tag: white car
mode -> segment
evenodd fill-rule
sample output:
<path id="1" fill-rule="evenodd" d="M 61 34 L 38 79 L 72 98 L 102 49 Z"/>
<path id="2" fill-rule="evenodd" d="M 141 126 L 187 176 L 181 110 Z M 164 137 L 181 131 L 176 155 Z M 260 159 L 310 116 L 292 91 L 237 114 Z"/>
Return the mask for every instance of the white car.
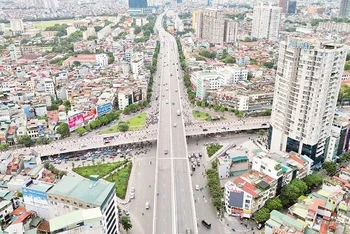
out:
<path id="1" fill-rule="evenodd" d="M 167 99 L 166 102 L 167 105 L 169 103 Z"/>
<path id="2" fill-rule="evenodd" d="M 168 91 L 168 88 L 166 88 L 166 91 Z"/>
<path id="3" fill-rule="evenodd" d="M 135 192 L 135 188 L 133 187 L 131 187 L 131 192 L 134 193 Z"/>
<path id="4" fill-rule="evenodd" d="M 145 206 L 146 210 L 150 209 L 150 203 L 148 202 L 147 201 Z"/>
<path id="5" fill-rule="evenodd" d="M 177 88 L 176 90 L 175 88 L 175 92 L 178 92 Z"/>
<path id="6" fill-rule="evenodd" d="M 132 192 L 130 195 L 130 199 L 135 199 L 135 193 Z"/>
<path id="7" fill-rule="evenodd" d="M 175 122 L 174 125 L 175 128 L 177 126 Z"/>
<path id="8" fill-rule="evenodd" d="M 198 192 L 200 189 L 198 184 L 196 184 L 195 187 L 195 188 Z"/>

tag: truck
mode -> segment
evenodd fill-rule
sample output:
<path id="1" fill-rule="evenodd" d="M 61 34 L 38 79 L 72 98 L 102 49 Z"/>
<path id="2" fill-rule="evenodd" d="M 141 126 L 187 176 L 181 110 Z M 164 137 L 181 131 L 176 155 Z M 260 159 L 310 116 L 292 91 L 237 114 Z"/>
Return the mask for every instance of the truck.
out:
<path id="1" fill-rule="evenodd" d="M 176 112 L 179 117 L 181 114 L 180 110 L 178 108 Z"/>

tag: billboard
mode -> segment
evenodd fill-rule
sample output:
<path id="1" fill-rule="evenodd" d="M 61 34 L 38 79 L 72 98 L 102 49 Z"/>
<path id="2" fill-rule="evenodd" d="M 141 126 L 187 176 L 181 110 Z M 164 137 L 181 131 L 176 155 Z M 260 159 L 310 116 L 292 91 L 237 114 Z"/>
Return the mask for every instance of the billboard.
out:
<path id="1" fill-rule="evenodd" d="M 95 119 L 96 117 L 96 108 L 94 108 L 94 109 L 88 112 L 84 113 L 83 119 L 84 117 L 84 123 L 87 123 Z"/>
<path id="2" fill-rule="evenodd" d="M 74 131 L 76 129 L 84 123 L 84 115 L 83 113 L 79 113 L 77 114 L 76 114 L 72 116 L 68 117 L 68 124 L 70 131 Z"/>
<path id="3" fill-rule="evenodd" d="M 133 92 L 133 100 L 134 104 L 136 102 L 138 102 L 142 100 L 142 89 L 140 88 L 136 90 Z"/>
<path id="4" fill-rule="evenodd" d="M 22 187 L 22 191 L 24 202 L 27 204 L 39 206 L 44 207 L 48 207 L 48 203 L 46 195 L 46 192 L 32 189 L 30 188 Z"/>
<path id="5" fill-rule="evenodd" d="M 97 106 L 96 108 L 97 116 L 99 117 L 111 111 L 112 109 L 112 104 L 109 102 L 104 104 L 100 106 Z"/>

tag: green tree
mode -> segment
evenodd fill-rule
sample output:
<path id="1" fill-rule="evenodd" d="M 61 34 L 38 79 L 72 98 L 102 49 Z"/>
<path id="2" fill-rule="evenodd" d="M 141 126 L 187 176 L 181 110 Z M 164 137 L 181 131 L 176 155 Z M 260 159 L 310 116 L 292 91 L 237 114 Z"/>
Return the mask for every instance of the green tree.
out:
<path id="1" fill-rule="evenodd" d="M 79 61 L 74 61 L 73 64 L 73 66 L 77 67 L 82 65 L 81 64 Z"/>
<path id="2" fill-rule="evenodd" d="M 0 150 L 4 150 L 8 149 L 9 145 L 7 143 L 3 143 L 1 144 L 0 145 Z"/>
<path id="3" fill-rule="evenodd" d="M 76 129 L 77 134 L 80 136 L 81 136 L 86 133 L 86 129 L 84 127 L 80 126 Z"/>
<path id="4" fill-rule="evenodd" d="M 201 107 L 206 107 L 206 102 L 204 101 L 201 102 Z"/>
<path id="5" fill-rule="evenodd" d="M 219 105 L 214 105 L 214 110 L 217 111 L 221 108 L 220 107 Z"/>
<path id="6" fill-rule="evenodd" d="M 298 199 L 300 195 L 300 191 L 299 191 L 298 187 L 295 186 L 291 184 L 288 184 L 283 187 L 281 191 L 280 198 L 281 201 L 283 206 L 286 207 L 287 207 L 297 202 L 297 198 Z"/>
<path id="7" fill-rule="evenodd" d="M 258 131 L 258 135 L 263 136 L 266 134 L 266 131 L 261 129 Z"/>
<path id="8" fill-rule="evenodd" d="M 118 130 L 122 132 L 125 132 L 129 130 L 129 125 L 128 124 L 124 122 L 120 122 L 118 125 Z"/>
<path id="9" fill-rule="evenodd" d="M 96 35 L 92 35 L 88 37 L 87 40 L 92 41 L 92 40 L 96 40 L 98 37 Z"/>
<path id="10" fill-rule="evenodd" d="M 224 112 L 225 111 L 225 107 L 223 106 L 221 106 L 219 110 L 220 112 Z"/>
<path id="11" fill-rule="evenodd" d="M 270 210 L 264 207 L 262 208 L 256 212 L 254 214 L 254 218 L 257 223 L 265 223 L 270 217 Z"/>
<path id="12" fill-rule="evenodd" d="M 277 210 L 279 211 L 283 209 L 283 206 L 281 201 L 280 198 L 279 198 L 275 197 L 277 198 L 272 198 L 267 200 L 264 206 L 266 208 L 271 212 L 273 210 Z"/>
<path id="13" fill-rule="evenodd" d="M 33 142 L 30 136 L 28 135 L 22 135 L 24 136 L 20 136 L 18 139 L 18 143 L 21 144 L 25 145 L 23 146 L 29 147 L 33 145 Z"/>
<path id="14" fill-rule="evenodd" d="M 137 35 L 142 31 L 142 28 L 138 26 L 136 26 L 134 30 L 134 34 Z"/>
<path id="15" fill-rule="evenodd" d="M 96 32 L 97 32 L 103 29 L 103 27 L 101 26 L 96 26 L 94 27 L 95 31 Z"/>
<path id="16" fill-rule="evenodd" d="M 56 132 L 62 136 L 60 137 L 64 137 L 62 138 L 69 136 L 70 136 L 70 132 L 69 127 L 67 123 L 60 123 L 60 125 L 56 128 Z"/>
<path id="17" fill-rule="evenodd" d="M 292 185 L 293 185 L 299 189 L 299 196 L 303 195 L 305 194 L 307 190 L 307 186 L 306 183 L 299 179 L 294 179 L 289 183 Z"/>
<path id="18" fill-rule="evenodd" d="M 199 55 L 203 56 L 207 58 L 211 58 L 212 59 L 216 57 L 216 52 L 211 52 L 207 50 L 203 50 L 205 49 L 199 51 Z"/>
<path id="19" fill-rule="evenodd" d="M 326 170 L 327 174 L 331 176 L 333 176 L 336 172 L 337 169 L 336 164 L 335 162 L 331 162 L 327 161 L 328 162 L 324 162 L 322 166 L 323 169 Z"/>
<path id="20" fill-rule="evenodd" d="M 265 67 L 269 68 L 269 69 L 273 68 L 274 64 L 273 62 L 264 62 L 263 65 Z"/>
<path id="21" fill-rule="evenodd" d="M 16 195 L 17 193 L 17 197 L 23 197 L 23 193 L 21 191 L 17 191 Z"/>
<path id="22" fill-rule="evenodd" d="M 120 219 L 121 223 L 122 227 L 123 225 L 123 229 L 127 231 L 131 229 L 132 227 L 131 221 L 129 216 L 121 216 L 121 221 Z"/>
<path id="23" fill-rule="evenodd" d="M 126 106 L 123 111 L 124 114 L 126 115 L 130 114 L 130 111 L 131 113 L 130 107 Z"/>
<path id="24" fill-rule="evenodd" d="M 323 181 L 322 176 L 318 174 L 310 174 L 303 178 L 303 180 L 309 189 L 310 188 L 311 188 L 315 186 L 318 187 L 322 185 Z"/>

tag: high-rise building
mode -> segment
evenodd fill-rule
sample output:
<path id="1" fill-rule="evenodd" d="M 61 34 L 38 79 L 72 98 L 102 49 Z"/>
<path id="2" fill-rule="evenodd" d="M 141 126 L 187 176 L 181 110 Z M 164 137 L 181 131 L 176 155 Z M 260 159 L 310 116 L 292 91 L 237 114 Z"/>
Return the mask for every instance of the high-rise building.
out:
<path id="1" fill-rule="evenodd" d="M 274 99 L 271 120 L 271 128 L 269 132 L 268 144 L 271 152 L 288 152 L 293 151 L 311 158 L 316 164 L 324 161 L 325 154 L 331 131 L 342 74 L 347 51 L 343 45 L 337 44 L 330 42 L 311 39 L 292 38 L 280 43 L 277 71 L 275 84 Z"/>
<path id="2" fill-rule="evenodd" d="M 341 0 L 340 5 L 339 13 L 339 17 L 349 17 L 350 15 L 350 0 Z"/>
<path id="3" fill-rule="evenodd" d="M 282 8 L 282 12 L 285 13 L 287 11 L 288 1 L 289 0 L 279 0 L 278 2 L 278 6 Z"/>
<path id="4" fill-rule="evenodd" d="M 237 40 L 238 22 L 237 22 L 233 20 L 225 20 L 224 35 L 224 42 L 227 43 L 233 43 L 237 41 Z"/>
<path id="5" fill-rule="evenodd" d="M 253 13 L 252 30 L 252 34 L 251 34 L 253 38 L 262 39 L 277 40 L 278 38 L 280 22 L 282 8 L 280 7 L 272 6 L 268 6 L 261 4 L 254 7 Z"/>
<path id="6" fill-rule="evenodd" d="M 195 27 L 196 37 L 201 38 L 206 40 L 210 43 L 217 44 L 223 43 L 224 41 L 225 20 L 223 11 L 222 10 L 214 9 L 204 9 L 206 10 L 196 12 L 195 15 Z"/>
<path id="7" fill-rule="evenodd" d="M 182 3 L 182 0 L 177 0 L 177 3 Z"/>
<path id="8" fill-rule="evenodd" d="M 289 1 L 288 4 L 287 13 L 290 14 L 295 14 L 296 12 L 296 1 Z"/>
<path id="9" fill-rule="evenodd" d="M 147 8 L 147 0 L 129 0 L 129 8 Z"/>
<path id="10" fill-rule="evenodd" d="M 10 22 L 10 27 L 13 35 L 17 34 L 18 33 L 22 33 L 24 32 L 24 28 L 23 21 L 22 19 L 11 19 Z"/>

